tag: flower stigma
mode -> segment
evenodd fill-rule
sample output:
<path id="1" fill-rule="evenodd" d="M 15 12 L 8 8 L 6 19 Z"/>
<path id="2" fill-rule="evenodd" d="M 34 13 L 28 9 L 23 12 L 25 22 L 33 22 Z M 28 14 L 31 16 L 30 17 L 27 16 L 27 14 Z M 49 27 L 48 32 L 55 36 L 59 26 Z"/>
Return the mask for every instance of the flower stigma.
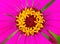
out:
<path id="1" fill-rule="evenodd" d="M 30 8 L 25 8 L 22 12 L 18 13 L 20 14 L 16 16 L 16 21 L 17 23 L 16 24 L 18 29 L 26 35 L 29 36 L 30 35 L 34 35 L 34 34 L 39 32 L 41 29 L 42 27 L 43 29 L 43 24 L 45 21 L 43 17 L 43 14 L 39 11 L 34 10 L 36 9 Z"/>

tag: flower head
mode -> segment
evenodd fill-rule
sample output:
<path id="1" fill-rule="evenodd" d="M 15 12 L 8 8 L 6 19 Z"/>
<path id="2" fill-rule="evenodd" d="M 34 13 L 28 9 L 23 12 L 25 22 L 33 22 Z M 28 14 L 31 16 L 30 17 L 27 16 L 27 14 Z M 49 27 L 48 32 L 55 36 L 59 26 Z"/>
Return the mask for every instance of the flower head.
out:
<path id="1" fill-rule="evenodd" d="M 44 1 L 46 0 L 6 0 L 8 1 L 4 0 L 1 0 L 0 3 L 0 7 L 1 5 L 0 10 L 0 43 L 3 44 L 57 44 L 57 42 L 55 38 L 50 34 L 50 31 L 54 33 L 55 34 L 60 35 L 60 20 L 59 22 L 60 17 L 59 13 L 60 9 L 59 11 L 56 9 L 59 8 L 55 6 L 58 5 L 59 5 L 59 0 L 58 1 L 56 0 L 57 1 L 51 0 L 47 1 L 49 0 Z M 55 12 L 56 10 L 57 12 Z M 52 13 L 49 13 L 50 12 Z"/>
<path id="2" fill-rule="evenodd" d="M 25 35 L 29 35 L 27 36 L 31 35 L 29 34 L 34 35 L 34 33 L 38 33 L 38 32 L 42 27 L 43 29 L 43 24 L 44 20 L 42 14 L 41 15 L 40 11 L 36 11 L 31 8 L 30 9 L 26 9 L 21 12 L 17 17 L 16 15 L 17 20 L 15 21 L 17 21 L 17 25 L 19 30 L 25 33 Z"/>

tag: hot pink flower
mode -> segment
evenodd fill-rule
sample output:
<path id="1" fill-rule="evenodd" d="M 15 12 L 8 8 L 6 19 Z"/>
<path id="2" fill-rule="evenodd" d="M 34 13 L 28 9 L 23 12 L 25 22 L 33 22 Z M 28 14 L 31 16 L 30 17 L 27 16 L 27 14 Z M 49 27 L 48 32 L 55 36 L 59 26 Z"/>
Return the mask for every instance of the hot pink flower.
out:
<path id="1" fill-rule="evenodd" d="M 53 3 L 51 2 L 52 0 L 0 0 L 0 44 L 57 44 L 56 39 L 48 32 L 50 31 L 57 35 L 60 35 L 60 8 L 59 10 L 60 6 L 60 0 L 54 0 L 56 1 L 53 0 L 54 2 Z M 34 8 L 36 10 L 41 10 L 41 12 L 43 15 L 45 22 L 43 23 L 43 27 L 38 33 L 34 33 L 33 37 L 32 35 L 28 36 L 26 36 L 23 34 L 24 33 L 19 30 L 18 29 L 16 25 L 17 21 L 16 23 L 16 16 L 19 15 L 20 12 L 24 9 L 26 8 Z M 44 8 L 46 9 L 45 12 L 43 8 L 42 10 L 43 7 L 49 3 L 50 2 L 52 3 L 48 8 Z M 47 35 L 47 39 L 46 37 Z M 28 20 L 27 21 L 28 23 Z"/>

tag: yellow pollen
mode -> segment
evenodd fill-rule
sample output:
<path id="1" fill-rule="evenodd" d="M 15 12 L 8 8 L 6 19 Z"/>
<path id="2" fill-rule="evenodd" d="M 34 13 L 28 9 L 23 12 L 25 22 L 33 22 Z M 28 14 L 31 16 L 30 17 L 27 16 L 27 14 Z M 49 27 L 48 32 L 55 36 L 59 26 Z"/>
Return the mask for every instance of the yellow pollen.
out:
<path id="1" fill-rule="evenodd" d="M 16 21 L 17 23 L 16 24 L 19 30 L 23 32 L 25 35 L 29 36 L 30 35 L 34 35 L 34 33 L 38 33 L 41 29 L 42 27 L 43 29 L 43 24 L 45 21 L 43 17 L 43 14 L 39 12 L 41 11 L 36 11 L 32 8 L 25 8 L 22 12 L 21 11 L 17 17 L 16 15 Z M 37 24 L 36 25 L 32 27 L 27 27 L 25 21 L 27 16 L 28 18 L 30 14 L 31 17 L 33 14 L 35 19 L 37 19 L 33 22 Z"/>

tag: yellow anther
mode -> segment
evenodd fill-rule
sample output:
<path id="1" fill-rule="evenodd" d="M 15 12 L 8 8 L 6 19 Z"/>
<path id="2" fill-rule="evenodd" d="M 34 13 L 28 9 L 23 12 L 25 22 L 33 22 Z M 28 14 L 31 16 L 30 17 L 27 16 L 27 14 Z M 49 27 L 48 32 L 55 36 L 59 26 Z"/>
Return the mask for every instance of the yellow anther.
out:
<path id="1" fill-rule="evenodd" d="M 33 30 L 31 26 L 30 31 Z"/>
<path id="2" fill-rule="evenodd" d="M 31 11 L 34 9 L 30 8 L 30 12 Z"/>
<path id="3" fill-rule="evenodd" d="M 34 30 L 30 31 L 30 34 L 33 35 L 34 35 Z"/>

